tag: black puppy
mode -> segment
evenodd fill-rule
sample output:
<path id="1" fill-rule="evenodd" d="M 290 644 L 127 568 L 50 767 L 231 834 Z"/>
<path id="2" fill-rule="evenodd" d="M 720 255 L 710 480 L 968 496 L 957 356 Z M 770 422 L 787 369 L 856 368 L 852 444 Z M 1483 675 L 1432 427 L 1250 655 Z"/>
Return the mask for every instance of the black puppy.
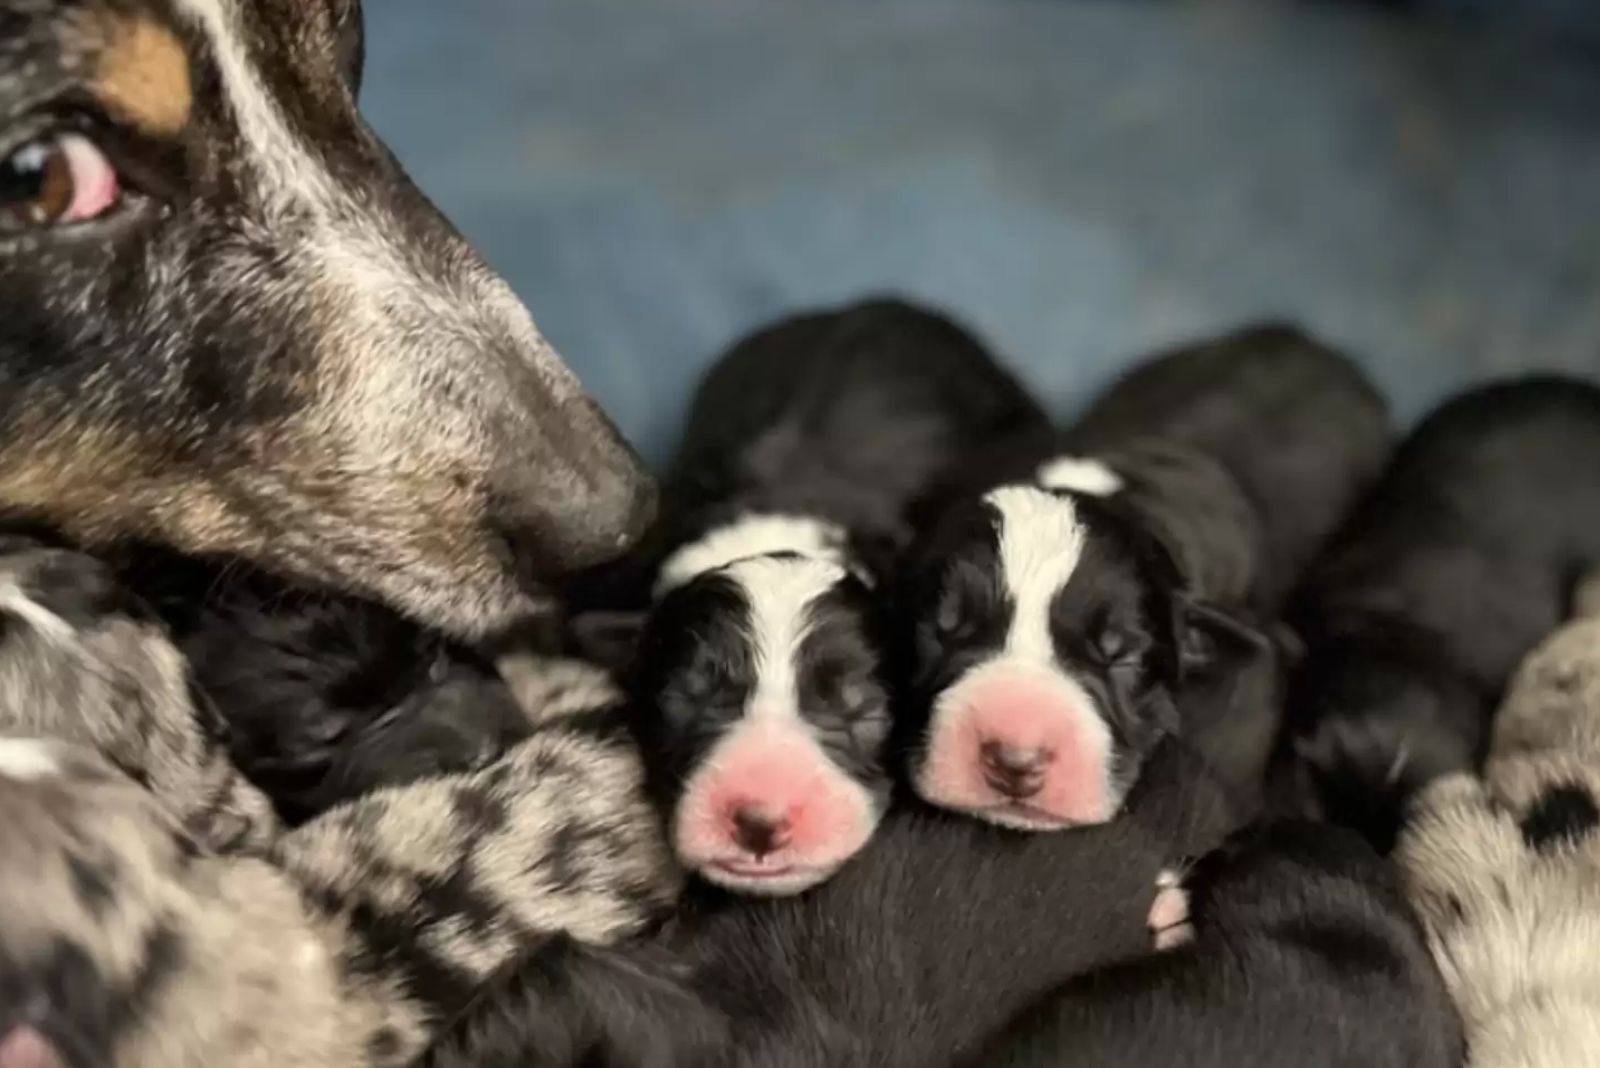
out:
<path id="1" fill-rule="evenodd" d="M 632 569 L 610 579 L 654 592 L 659 611 L 628 672 L 638 730 L 682 862 L 723 886 L 763 893 L 792 893 L 830 874 L 865 843 L 886 804 L 887 689 L 879 671 L 883 644 L 871 590 L 880 582 L 882 550 L 906 539 L 902 509 L 952 459 L 1016 424 L 1043 421 L 1038 409 L 974 338 L 945 318 L 898 301 L 873 301 L 836 311 L 794 317 L 743 340 L 716 364 L 696 396 L 686 438 L 668 480 L 663 521 Z M 624 638 L 633 624 L 625 613 L 607 620 Z"/>
<path id="2" fill-rule="evenodd" d="M 531 732 L 530 720 L 487 656 L 363 599 L 310 590 L 238 564 L 223 567 L 144 547 L 119 554 L 122 580 L 159 614 L 190 667 L 192 680 L 226 718 L 229 756 L 269 796 L 283 819 L 293 825 L 376 788 L 483 767 Z"/>
<path id="3" fill-rule="evenodd" d="M 1170 1063 L 1205 1068 L 1457 1068 L 1463 1055 L 1461 1024 L 1452 1000 L 1392 871 L 1356 835 L 1311 824 L 1280 824 L 1252 831 L 1201 864 L 1190 883 L 1197 937 L 1185 948 L 1075 979 L 1012 1023 L 995 1046 L 970 1062 L 970 1068 L 1142 1068 Z"/>
<path id="4" fill-rule="evenodd" d="M 970 1057 L 984 1039 L 1036 999 L 1073 975 L 1152 950 L 1149 915 L 1161 875 L 1178 859 L 1211 849 L 1232 823 L 1218 789 L 1190 759 L 1169 744 L 1158 751 L 1123 820 L 1062 835 L 1021 836 L 925 808 L 895 810 L 860 856 L 831 880 L 803 896 L 770 901 L 720 901 L 702 894 L 653 942 L 638 947 L 599 952 L 568 945 L 536 958 L 506 987 L 490 990 L 425 1063 L 430 1068 L 677 1068 L 928 1068 Z"/>
<path id="5" fill-rule="evenodd" d="M 1154 742 L 1181 725 L 1176 701 L 1187 680 L 1211 676 L 1212 700 L 1188 702 L 1182 717 L 1229 763 L 1228 776 L 1246 790 L 1260 775 L 1278 728 L 1272 702 L 1233 702 L 1224 680 L 1277 655 L 1254 621 L 1273 618 L 1286 573 L 1320 544 L 1340 511 L 1378 469 L 1388 442 L 1383 404 L 1348 360 L 1284 328 L 1258 328 L 1161 358 L 1129 375 L 1069 433 L 1014 442 L 948 483 L 956 499 L 910 558 L 901 603 L 911 775 L 919 794 L 936 804 L 1020 828 L 1046 829 L 1111 819 Z M 1019 475 L 1023 481 L 972 491 Z"/>
<path id="6" fill-rule="evenodd" d="M 1486 386 L 1453 399 L 1424 420 L 1402 446 L 1386 476 L 1354 515 L 1308 579 L 1293 616 L 1308 648 L 1289 698 L 1292 752 L 1286 753 L 1281 786 L 1309 813 L 1355 827 L 1383 851 L 1392 845 L 1408 797 L 1438 775 L 1479 766 L 1494 708 L 1520 660 L 1567 616 L 1577 579 L 1600 560 L 1600 388 L 1543 375 Z"/>

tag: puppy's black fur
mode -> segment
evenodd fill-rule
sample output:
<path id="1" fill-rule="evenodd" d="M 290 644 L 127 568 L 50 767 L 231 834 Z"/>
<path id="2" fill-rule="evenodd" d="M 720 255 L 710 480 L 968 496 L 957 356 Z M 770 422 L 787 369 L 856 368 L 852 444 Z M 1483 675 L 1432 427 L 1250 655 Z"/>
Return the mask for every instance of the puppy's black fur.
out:
<path id="1" fill-rule="evenodd" d="M 645 604 L 655 571 L 667 553 L 742 515 L 761 513 L 810 516 L 829 520 L 859 539 L 871 564 L 884 546 L 903 545 L 912 535 L 906 511 L 956 463 L 1009 434 L 1048 427 L 1046 414 L 978 339 L 956 322 L 925 307 L 892 298 L 880 298 L 792 316 L 750 334 L 719 359 L 701 384 L 688 413 L 685 434 L 662 482 L 661 516 L 643 547 L 622 565 L 598 569 L 572 583 L 572 600 L 576 607 L 634 608 Z"/>
<path id="2" fill-rule="evenodd" d="M 1171 528 L 1169 539 L 1196 543 L 1178 552 L 1214 569 L 1217 559 L 1248 551 L 1250 560 L 1232 562 L 1231 570 L 1249 575 L 1248 603 L 1262 619 L 1276 618 L 1295 584 L 1353 506 L 1381 475 L 1394 441 L 1386 402 L 1354 362 L 1294 326 L 1265 322 L 1158 355 L 1132 369 L 1093 402 L 1066 431 L 1023 431 L 950 475 L 915 505 L 920 520 L 935 517 L 946 504 L 1002 483 L 1032 480 L 1044 462 L 1058 455 L 1103 457 L 1140 492 L 1141 503 Z M 1183 516 L 1198 509 L 1215 513 L 1208 522 Z M 1213 600 L 1231 591 L 1209 590 Z"/>
<path id="3" fill-rule="evenodd" d="M 1600 557 L 1600 387 L 1551 375 L 1500 382 L 1461 395 L 1426 418 L 1399 450 L 1388 472 L 1309 576 L 1293 616 L 1308 650 L 1291 692 L 1292 751 L 1286 751 L 1281 786 L 1305 811 L 1354 827 L 1385 851 L 1392 843 L 1409 796 L 1437 775 L 1478 766 L 1502 691 L 1522 658 L 1568 614 L 1576 582 Z"/>
<path id="4" fill-rule="evenodd" d="M 284 821 L 295 824 L 378 787 L 483 767 L 531 732 L 530 720 L 492 664 L 472 649 L 363 599 L 308 590 L 238 565 L 223 569 L 154 549 L 124 554 L 122 577 L 159 613 L 190 665 L 194 682 L 226 718 L 229 754 L 244 773 L 270 796 Z"/>
<path id="5" fill-rule="evenodd" d="M 1203 862 L 1190 882 L 1196 941 L 1181 949 L 1075 979 L 1007 1027 L 1005 1036 L 968 1068 L 1141 1068 L 1172 1063 L 1203 1068 L 1456 1068 L 1464 1054 L 1460 1019 L 1392 870 L 1353 833 L 1295 822 L 1257 829 Z"/>
<path id="6" fill-rule="evenodd" d="M 552 1068 L 670 1068 L 929 1068 L 975 1054 L 982 1040 L 1039 996 L 1073 975 L 1149 951 L 1152 937 L 1146 923 L 1157 874 L 1182 857 L 1210 849 L 1226 834 L 1232 817 L 1215 786 L 1187 755 L 1171 745 L 1160 749 L 1122 820 L 1057 835 L 1018 835 L 924 809 L 896 809 L 858 860 L 811 894 L 779 901 L 731 903 L 700 897 L 650 945 L 611 952 L 557 946 L 498 990 L 490 990 L 425 1063 L 432 1068 Z"/>

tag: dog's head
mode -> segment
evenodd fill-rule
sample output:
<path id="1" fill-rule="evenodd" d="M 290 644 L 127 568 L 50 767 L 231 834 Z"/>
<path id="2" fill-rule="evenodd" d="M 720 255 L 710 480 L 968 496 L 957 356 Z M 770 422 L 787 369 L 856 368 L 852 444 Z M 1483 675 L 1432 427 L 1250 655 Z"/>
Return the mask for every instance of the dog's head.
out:
<path id="1" fill-rule="evenodd" d="M 0 506 L 95 546 L 126 538 L 161 540 L 189 553 L 239 556 L 303 580 L 359 591 L 464 635 L 492 628 L 528 610 L 542 578 L 618 555 L 651 519 L 655 491 L 635 456 L 537 331 L 525 309 L 412 184 L 356 110 L 364 41 L 358 0 L 0 0 Z"/>

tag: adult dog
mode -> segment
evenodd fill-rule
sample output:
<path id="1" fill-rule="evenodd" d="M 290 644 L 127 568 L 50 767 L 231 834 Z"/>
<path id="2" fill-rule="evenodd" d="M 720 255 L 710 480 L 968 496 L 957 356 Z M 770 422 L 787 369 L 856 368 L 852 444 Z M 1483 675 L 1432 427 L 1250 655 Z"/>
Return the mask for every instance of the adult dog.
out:
<path id="1" fill-rule="evenodd" d="M 44 526 L 93 551 L 130 539 L 159 542 L 189 554 L 244 559 L 298 580 L 372 597 L 412 617 L 471 638 L 536 611 L 544 579 L 618 554 L 652 518 L 654 491 L 637 459 L 539 334 L 526 311 L 415 187 L 357 111 L 363 37 L 359 0 L 0 0 L 0 505 L 10 518 Z"/>

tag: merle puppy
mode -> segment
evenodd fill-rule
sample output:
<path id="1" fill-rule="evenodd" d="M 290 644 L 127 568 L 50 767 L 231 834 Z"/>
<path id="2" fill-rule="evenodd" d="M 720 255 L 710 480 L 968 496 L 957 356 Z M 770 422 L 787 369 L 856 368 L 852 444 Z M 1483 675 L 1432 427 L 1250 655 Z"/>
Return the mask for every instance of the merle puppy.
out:
<path id="1" fill-rule="evenodd" d="M 714 367 L 696 396 L 685 441 L 668 479 L 664 519 L 640 558 L 623 572 L 652 590 L 658 608 L 628 670 L 637 728 L 681 861 L 722 886 L 757 893 L 791 893 L 827 877 L 864 845 L 887 803 L 888 696 L 880 668 L 884 643 L 873 591 L 881 580 L 883 548 L 905 540 L 903 508 L 952 459 L 1012 426 L 1042 420 L 1037 408 L 973 337 L 941 316 L 897 301 L 875 301 L 787 320 L 743 340 Z"/>
<path id="2" fill-rule="evenodd" d="M 1068 433 L 1011 443 L 946 484 L 954 500 L 910 556 L 900 600 L 903 669 L 908 683 L 906 738 L 915 789 L 935 804 L 1028 830 L 1106 821 L 1115 814 L 1153 744 L 1183 724 L 1227 766 L 1223 771 L 1242 793 L 1254 794 L 1278 727 L 1272 701 L 1234 700 L 1230 680 L 1276 669 L 1278 650 L 1257 621 L 1273 619 L 1287 573 L 1318 547 L 1340 511 L 1377 471 L 1388 442 L 1383 404 L 1348 360 L 1283 327 L 1257 328 L 1163 357 L 1125 378 Z M 1205 700 L 1178 700 L 1195 680 L 1207 681 Z"/>
<path id="3" fill-rule="evenodd" d="M 1075 979 L 1021 1016 L 969 1068 L 1134 1068 L 1176 1063 L 1201 1068 L 1345 1068 L 1458 1068 L 1463 1052 L 1461 1025 L 1454 1005 L 1392 870 L 1355 834 L 1308 823 L 1274 824 L 1252 831 L 1202 862 L 1189 881 L 1196 935 L 1184 948 Z"/>
<path id="4" fill-rule="evenodd" d="M 1494 725 L 1493 738 L 1482 781 L 1468 774 L 1452 774 L 1423 789 L 1413 800 L 1395 854 L 1412 900 L 1426 924 L 1434 951 L 1465 1019 L 1470 1048 L 1469 1068 L 1552 1068 L 1591 1063 L 1600 1044 L 1600 962 L 1593 949 L 1600 940 L 1600 641 L 1600 618 L 1590 616 L 1567 624 L 1540 643 L 1515 674 Z"/>
<path id="5" fill-rule="evenodd" d="M 1600 558 L 1600 387 L 1559 377 L 1537 376 L 1484 386 L 1451 400 L 1425 419 L 1401 447 L 1389 471 L 1316 566 L 1293 614 L 1308 650 L 1292 686 L 1290 716 L 1292 751 L 1285 754 L 1285 787 L 1306 812 L 1360 829 L 1382 849 L 1391 846 L 1408 798 L 1434 777 L 1480 765 L 1493 712 L 1518 662 L 1570 611 L 1577 579 Z"/>
<path id="6" fill-rule="evenodd" d="M 702 889 L 663 932 L 644 945 L 599 952 L 567 944 L 536 956 L 506 986 L 489 989 L 424 1063 L 429 1068 L 672 1068 L 866 1068 L 928 1068 L 973 1055 L 985 1038 L 1038 997 L 1075 974 L 1152 951 L 1152 915 L 1172 864 L 1216 846 L 1234 818 L 1208 774 L 1172 744 L 1152 757 L 1152 772 L 1132 795 L 1126 819 L 1062 835 L 1020 836 L 924 807 L 895 809 L 855 861 L 807 895 L 768 901 L 731 900 Z"/>

